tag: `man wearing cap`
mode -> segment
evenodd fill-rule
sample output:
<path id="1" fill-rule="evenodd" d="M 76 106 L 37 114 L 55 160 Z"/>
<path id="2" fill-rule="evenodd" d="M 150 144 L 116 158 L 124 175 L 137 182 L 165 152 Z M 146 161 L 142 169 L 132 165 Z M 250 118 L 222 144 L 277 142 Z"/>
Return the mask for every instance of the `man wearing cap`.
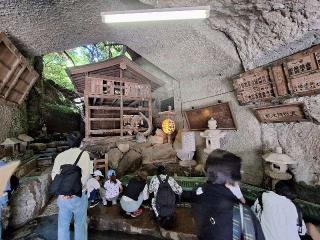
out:
<path id="1" fill-rule="evenodd" d="M 101 190 L 100 192 L 101 187 L 99 181 L 103 176 L 102 172 L 100 170 L 96 170 L 93 174 L 93 177 L 89 179 L 87 183 L 88 199 L 90 204 L 90 208 L 94 207 L 95 206 L 99 203 L 102 196 L 101 195 Z"/>

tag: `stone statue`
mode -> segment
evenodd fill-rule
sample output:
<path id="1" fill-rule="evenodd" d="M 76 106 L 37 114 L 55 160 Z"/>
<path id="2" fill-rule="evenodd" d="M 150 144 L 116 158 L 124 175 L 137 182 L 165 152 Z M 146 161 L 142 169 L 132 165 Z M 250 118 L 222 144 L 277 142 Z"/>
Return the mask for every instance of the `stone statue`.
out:
<path id="1" fill-rule="evenodd" d="M 206 148 L 203 150 L 207 153 L 210 154 L 213 150 L 221 148 L 220 147 L 220 139 L 224 137 L 226 134 L 227 133 L 217 129 L 217 122 L 215 119 L 211 118 L 210 119 L 208 122 L 208 125 L 209 129 L 204 131 L 200 133 L 200 136 L 206 138 Z"/>
<path id="2" fill-rule="evenodd" d="M 146 137 L 151 134 L 153 126 L 152 127 L 152 123 L 143 113 L 139 112 L 139 115 L 124 115 L 123 119 L 124 125 L 125 123 L 124 129 L 126 129 L 128 134 L 131 135 L 139 133 L 139 127 L 143 124 L 143 120 L 145 120 L 146 121 L 148 126 L 147 130 L 138 136 L 139 140 L 137 141 L 141 142 L 145 142 L 146 141 L 145 137 Z"/>

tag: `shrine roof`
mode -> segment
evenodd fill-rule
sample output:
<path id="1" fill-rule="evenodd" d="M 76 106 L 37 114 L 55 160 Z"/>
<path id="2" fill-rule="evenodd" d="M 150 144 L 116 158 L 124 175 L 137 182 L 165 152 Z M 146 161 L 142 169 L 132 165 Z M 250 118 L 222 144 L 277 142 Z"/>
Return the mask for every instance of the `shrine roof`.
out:
<path id="1" fill-rule="evenodd" d="M 124 56 L 120 56 L 108 60 L 96 63 L 79 66 L 74 67 L 66 69 L 67 72 L 71 80 L 75 86 L 78 93 L 83 94 L 84 90 L 85 82 L 85 77 L 87 76 L 104 77 L 108 76 L 113 77 L 120 77 L 120 70 L 122 70 L 122 77 L 129 79 L 142 80 L 142 81 L 151 85 L 151 89 L 154 90 L 158 88 L 162 85 L 164 85 L 164 82 L 143 69 L 137 64 Z"/>

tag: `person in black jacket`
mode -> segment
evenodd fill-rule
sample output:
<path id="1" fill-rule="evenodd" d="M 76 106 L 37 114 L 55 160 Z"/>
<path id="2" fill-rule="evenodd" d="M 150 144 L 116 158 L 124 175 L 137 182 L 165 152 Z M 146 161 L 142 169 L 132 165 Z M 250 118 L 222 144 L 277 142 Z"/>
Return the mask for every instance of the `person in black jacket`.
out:
<path id="1" fill-rule="evenodd" d="M 122 198 L 121 196 L 120 204 L 121 208 L 126 212 L 126 214 L 132 217 L 137 217 L 142 214 L 142 210 L 140 207 L 143 201 L 148 199 L 149 195 L 148 193 L 147 174 L 145 171 L 140 171 L 136 176 L 129 180 L 129 182 L 127 186 L 124 191 Z"/>
<path id="2" fill-rule="evenodd" d="M 197 188 L 195 192 L 191 193 L 190 199 L 191 198 L 194 215 L 197 225 L 197 233 L 199 240 L 263 240 L 265 239 L 259 222 L 249 207 L 242 205 L 239 200 L 231 191 L 227 186 L 233 185 L 241 180 L 241 175 L 240 171 L 241 167 L 241 158 L 227 151 L 218 149 L 212 152 L 208 157 L 205 166 L 206 174 L 208 178 L 208 182 L 201 187 Z"/>

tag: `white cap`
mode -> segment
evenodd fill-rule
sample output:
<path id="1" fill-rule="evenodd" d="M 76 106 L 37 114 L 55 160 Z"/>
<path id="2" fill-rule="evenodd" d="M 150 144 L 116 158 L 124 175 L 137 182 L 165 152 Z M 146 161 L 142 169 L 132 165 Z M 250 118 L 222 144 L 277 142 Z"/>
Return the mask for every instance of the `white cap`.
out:
<path id="1" fill-rule="evenodd" d="M 96 177 L 98 176 L 103 177 L 103 175 L 101 171 L 100 170 L 96 170 L 95 172 L 94 170 L 93 176 Z"/>

